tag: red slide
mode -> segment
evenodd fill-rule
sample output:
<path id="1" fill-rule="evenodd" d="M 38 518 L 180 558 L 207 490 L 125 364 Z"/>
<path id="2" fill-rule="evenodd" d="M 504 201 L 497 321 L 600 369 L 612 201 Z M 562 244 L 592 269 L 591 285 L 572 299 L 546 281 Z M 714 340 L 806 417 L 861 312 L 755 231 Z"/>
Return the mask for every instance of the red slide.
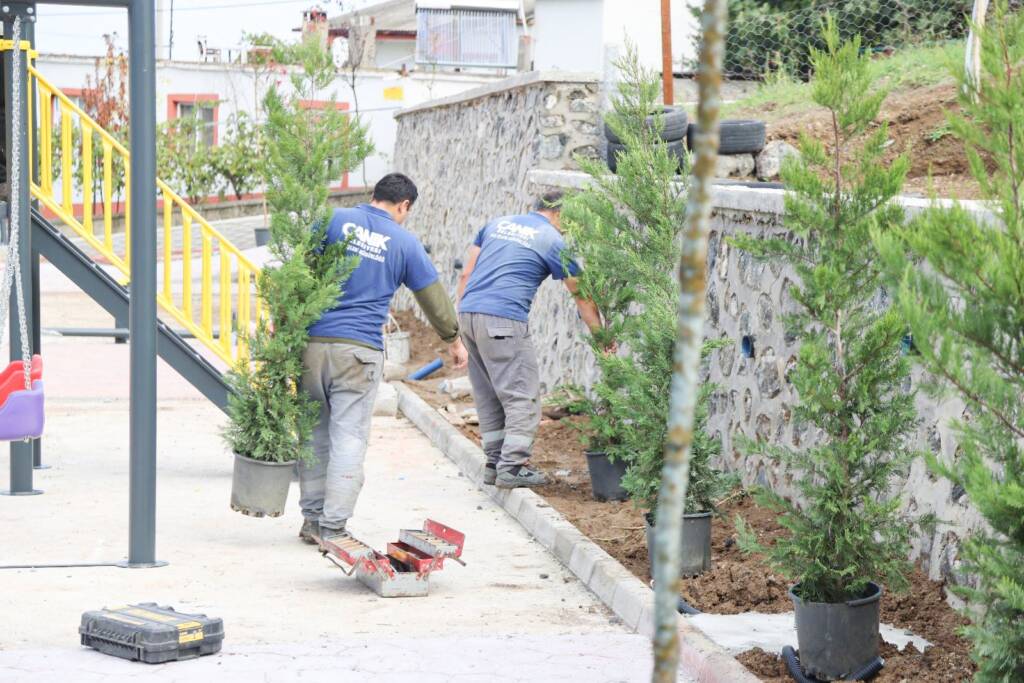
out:
<path id="1" fill-rule="evenodd" d="M 24 390 L 25 386 L 23 370 L 23 364 L 21 360 L 11 362 L 7 368 L 0 372 L 0 407 L 4 404 L 11 393 L 15 391 Z M 43 366 L 41 356 L 33 355 L 30 374 L 33 382 L 41 379 Z"/>

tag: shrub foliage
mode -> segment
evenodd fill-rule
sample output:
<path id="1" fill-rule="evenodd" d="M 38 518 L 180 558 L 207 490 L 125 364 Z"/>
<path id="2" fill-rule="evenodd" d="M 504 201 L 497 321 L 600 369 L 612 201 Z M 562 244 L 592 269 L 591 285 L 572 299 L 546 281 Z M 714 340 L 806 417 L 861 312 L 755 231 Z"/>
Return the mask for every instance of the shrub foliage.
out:
<path id="1" fill-rule="evenodd" d="M 799 506 L 766 489 L 758 491 L 759 502 L 780 512 L 779 520 L 788 532 L 771 546 L 763 549 L 739 520 L 742 548 L 764 552 L 778 571 L 799 584 L 798 593 L 806 600 L 833 603 L 861 596 L 870 581 L 898 590 L 905 586 L 910 526 L 898 513 L 899 499 L 886 497 L 892 483 L 913 456 L 906 440 L 915 423 L 914 395 L 901 389 L 909 379 L 909 364 L 900 349 L 906 326 L 895 310 L 880 310 L 877 300 L 883 277 L 868 233 L 876 226 L 885 231 L 902 222 L 902 211 L 892 200 L 900 191 L 909 163 L 902 157 L 887 165 L 881 160 L 889 131 L 885 124 L 873 126 L 886 93 L 873 90 L 867 61 L 858 38 L 842 43 L 835 23 L 830 21 L 822 34 L 826 49 L 810 51 L 814 68 L 813 99 L 832 113 L 833 134 L 828 151 L 822 143 L 804 137 L 799 158 L 789 160 L 782 171 L 786 186 L 785 225 L 793 238 L 737 236 L 732 243 L 758 257 L 786 262 L 795 270 L 800 283 L 792 289 L 798 311 L 784 320 L 800 343 L 798 362 L 790 378 L 799 398 L 792 419 L 814 426 L 819 435 L 814 444 L 798 449 L 761 442 L 745 442 L 744 449 L 784 464 L 792 472 L 803 501 Z"/>

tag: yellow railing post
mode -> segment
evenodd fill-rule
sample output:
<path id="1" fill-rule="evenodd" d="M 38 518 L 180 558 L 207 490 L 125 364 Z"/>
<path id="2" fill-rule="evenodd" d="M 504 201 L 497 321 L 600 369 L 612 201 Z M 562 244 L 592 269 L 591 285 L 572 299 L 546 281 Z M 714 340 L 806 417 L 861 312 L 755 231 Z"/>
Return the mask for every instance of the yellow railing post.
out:
<path id="1" fill-rule="evenodd" d="M 201 317 L 203 330 L 208 337 L 212 339 L 213 328 L 212 297 L 212 240 L 204 229 L 201 231 L 202 259 L 201 302 Z"/>
<path id="2" fill-rule="evenodd" d="M 249 314 L 250 302 L 250 272 L 239 263 L 238 276 L 238 308 L 237 319 L 238 341 L 238 358 L 244 360 L 248 358 L 248 340 L 250 320 Z"/>
<path id="3" fill-rule="evenodd" d="M 163 249 L 163 285 L 164 295 L 169 302 L 173 302 L 172 291 L 172 240 L 173 242 L 172 230 L 173 204 L 166 190 L 163 194 L 163 238 L 164 242 Z"/>
<path id="4" fill-rule="evenodd" d="M 183 210 L 183 242 L 182 259 L 183 281 L 183 299 L 182 301 L 184 314 L 190 323 L 193 320 L 192 287 L 192 216 L 187 212 Z"/>
<path id="5" fill-rule="evenodd" d="M 82 157 L 83 179 L 82 184 L 83 226 L 89 234 L 93 234 L 93 180 L 92 176 L 93 168 L 92 139 L 93 135 L 91 127 L 83 121 L 81 126 L 82 144 Z"/>
<path id="6" fill-rule="evenodd" d="M 231 317 L 233 298 L 231 288 L 231 262 L 230 257 L 221 244 L 219 249 L 220 257 L 220 333 L 219 342 L 224 352 L 230 355 L 231 351 Z"/>
<path id="7" fill-rule="evenodd" d="M 70 113 L 61 100 L 60 105 L 61 160 L 61 181 L 62 205 L 66 211 L 73 214 L 73 195 L 72 191 L 73 171 L 72 143 L 73 137 L 73 124 Z"/>
<path id="8" fill-rule="evenodd" d="M 130 171 L 130 161 L 126 155 L 123 162 L 124 168 L 124 182 L 123 186 L 124 196 L 124 207 L 123 216 L 125 240 L 125 250 L 124 261 L 128 266 L 130 276 L 131 234 L 131 222 L 130 218 L 131 214 L 131 189 L 129 180 L 131 176 Z"/>
<path id="9" fill-rule="evenodd" d="M 104 155 L 103 168 L 102 198 L 103 206 L 104 230 L 104 246 L 111 252 L 113 251 L 112 230 L 113 198 L 112 161 L 113 148 L 109 141 L 103 139 L 103 151 Z"/>

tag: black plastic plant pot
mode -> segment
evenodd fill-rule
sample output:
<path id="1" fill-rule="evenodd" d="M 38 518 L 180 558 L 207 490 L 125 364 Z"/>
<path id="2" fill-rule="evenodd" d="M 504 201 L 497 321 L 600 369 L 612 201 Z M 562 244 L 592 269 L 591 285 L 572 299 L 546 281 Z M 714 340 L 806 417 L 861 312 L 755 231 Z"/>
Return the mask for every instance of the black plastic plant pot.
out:
<path id="1" fill-rule="evenodd" d="M 280 517 L 284 512 L 296 461 L 280 462 L 268 462 L 255 460 L 235 453 L 231 499 L 231 508 L 247 516 L 260 517 Z"/>
<path id="2" fill-rule="evenodd" d="M 683 514 L 681 546 L 681 576 L 686 577 L 698 576 L 711 568 L 711 529 L 712 513 L 708 512 Z M 645 530 L 649 556 L 651 576 L 654 576 L 654 548 L 655 540 L 654 527 L 651 523 L 650 515 L 645 515 Z"/>
<path id="3" fill-rule="evenodd" d="M 825 603 L 804 601 L 798 594 L 799 584 L 789 589 L 789 595 L 794 604 L 800 664 L 804 673 L 822 680 L 843 680 L 872 662 L 879 656 L 879 642 L 880 603 L 883 592 L 880 586 L 870 582 L 864 597 L 841 603 Z"/>
<path id="4" fill-rule="evenodd" d="M 593 494 L 594 498 L 599 501 L 619 501 L 628 499 L 628 494 L 621 485 L 621 481 L 626 469 L 626 463 L 620 459 L 614 462 L 611 461 L 606 453 L 602 451 L 587 451 L 586 453 Z"/>
<path id="5" fill-rule="evenodd" d="M 267 245 L 270 241 L 270 228 L 254 228 L 256 246 L 259 247 Z"/>

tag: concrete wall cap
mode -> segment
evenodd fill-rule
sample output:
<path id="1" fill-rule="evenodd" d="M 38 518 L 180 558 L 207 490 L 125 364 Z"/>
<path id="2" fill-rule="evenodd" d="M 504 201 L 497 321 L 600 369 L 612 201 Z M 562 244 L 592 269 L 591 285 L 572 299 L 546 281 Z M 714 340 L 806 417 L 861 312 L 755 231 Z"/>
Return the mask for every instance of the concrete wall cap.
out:
<path id="1" fill-rule="evenodd" d="M 493 83 L 488 84 L 449 96 L 432 100 L 394 112 L 394 117 L 399 118 L 414 113 L 466 103 L 492 96 L 496 94 L 541 83 L 569 84 L 576 83 L 583 85 L 599 83 L 599 75 L 592 73 L 580 73 L 557 71 L 533 71 L 524 73 Z"/>

